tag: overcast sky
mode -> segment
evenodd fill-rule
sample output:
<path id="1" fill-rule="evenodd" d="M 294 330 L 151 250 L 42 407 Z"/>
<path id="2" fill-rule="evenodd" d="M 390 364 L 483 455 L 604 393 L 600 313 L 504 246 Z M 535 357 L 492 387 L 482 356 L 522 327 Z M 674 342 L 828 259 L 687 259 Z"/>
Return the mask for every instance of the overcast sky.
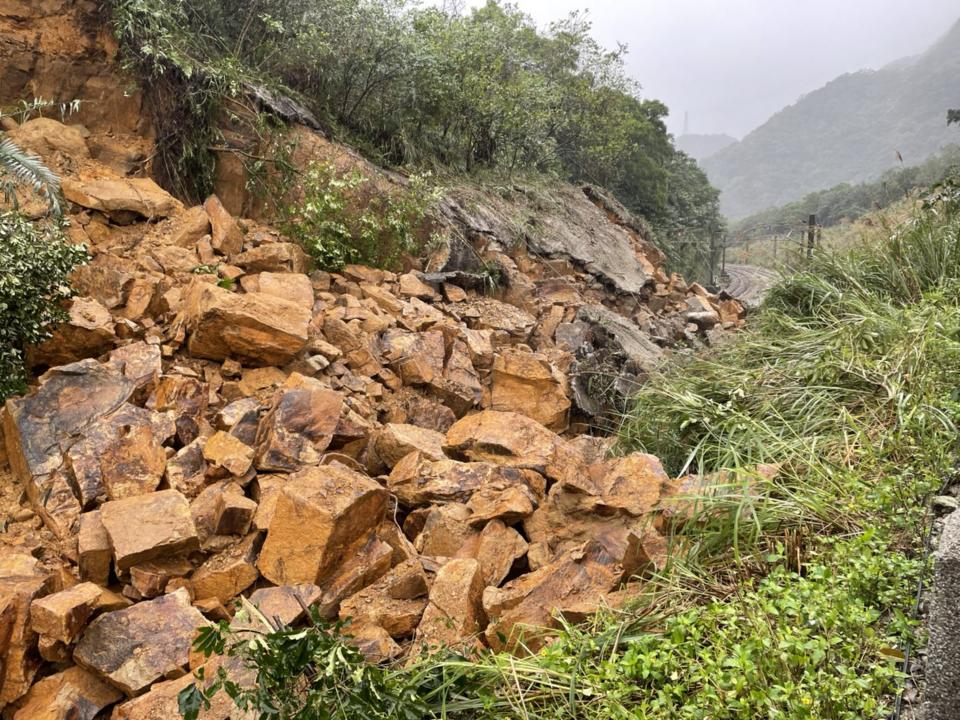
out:
<path id="1" fill-rule="evenodd" d="M 596 38 L 609 47 L 620 41 L 629 45 L 628 67 L 631 75 L 643 85 L 643 95 L 663 100 L 671 108 L 670 129 L 680 135 L 685 111 L 689 111 L 691 133 L 728 133 L 739 138 L 766 120 L 773 113 L 842 73 L 868 68 L 876 68 L 902 57 L 919 53 L 947 31 L 960 16 L 959 0 L 590 0 L 515 0 L 517 5 L 543 25 L 574 10 L 588 8 Z"/>

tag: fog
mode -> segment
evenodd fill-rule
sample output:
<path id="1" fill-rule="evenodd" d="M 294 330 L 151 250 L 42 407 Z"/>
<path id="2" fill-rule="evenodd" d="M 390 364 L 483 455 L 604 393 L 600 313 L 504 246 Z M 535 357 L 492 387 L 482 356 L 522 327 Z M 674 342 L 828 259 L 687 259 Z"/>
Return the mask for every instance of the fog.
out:
<path id="1" fill-rule="evenodd" d="M 661 98 L 671 108 L 670 129 L 676 134 L 683 132 L 685 111 L 688 115 L 691 133 L 725 133 L 741 137 L 778 110 L 843 73 L 882 66 L 894 60 L 924 51 L 960 17 L 958 0 L 593 0 L 517 0 L 517 5 L 542 26 L 575 10 L 588 8 L 596 38 L 609 47 L 623 41 L 631 48 L 627 61 L 630 74 L 643 85 L 643 96 Z"/>

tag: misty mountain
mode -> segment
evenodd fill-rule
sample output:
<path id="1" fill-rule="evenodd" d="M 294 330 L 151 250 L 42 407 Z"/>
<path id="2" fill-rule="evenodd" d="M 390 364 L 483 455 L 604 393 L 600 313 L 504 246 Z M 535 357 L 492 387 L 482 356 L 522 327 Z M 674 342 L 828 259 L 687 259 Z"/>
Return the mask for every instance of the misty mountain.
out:
<path id="1" fill-rule="evenodd" d="M 676 138 L 675 145 L 678 149 L 697 160 L 702 160 L 737 142 L 736 138 L 725 134 L 684 134 Z"/>
<path id="2" fill-rule="evenodd" d="M 897 151 L 907 165 L 918 164 L 950 143 L 960 141 L 960 130 L 946 127 L 946 109 L 960 105 L 960 21 L 947 34 L 922 55 L 897 61 L 879 70 L 866 70 L 841 76 L 779 112 L 739 142 L 725 148 L 701 162 L 714 185 L 721 189 L 721 208 L 728 217 L 736 218 L 802 197 L 809 192 L 848 182 L 854 183 L 870 180 L 898 164 Z"/>

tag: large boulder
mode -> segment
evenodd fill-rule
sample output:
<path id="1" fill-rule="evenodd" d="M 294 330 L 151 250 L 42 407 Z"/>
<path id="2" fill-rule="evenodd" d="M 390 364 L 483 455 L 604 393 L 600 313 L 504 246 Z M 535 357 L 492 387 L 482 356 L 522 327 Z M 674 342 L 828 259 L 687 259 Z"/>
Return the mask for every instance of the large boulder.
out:
<path id="1" fill-rule="evenodd" d="M 280 493 L 257 564 L 260 571 L 268 580 L 277 585 L 308 583 L 322 584 L 348 556 L 350 548 L 366 540 L 382 521 L 386 510 L 387 493 L 380 485 L 365 476 L 342 467 L 328 465 L 306 468 L 292 475 Z"/>
<path id="2" fill-rule="evenodd" d="M 37 635 L 30 623 L 30 607 L 33 601 L 46 595 L 54 588 L 55 577 L 43 569 L 35 558 L 28 555 L 7 552 L 0 557 L 0 708 L 23 695 L 29 688 L 40 666 L 40 659 L 37 652 Z"/>
<path id="3" fill-rule="evenodd" d="M 260 422 L 256 438 L 256 465 L 259 470 L 290 472 L 304 465 L 316 465 L 333 438 L 339 424 L 343 407 L 343 398 L 339 393 L 321 386 L 317 382 L 293 376 L 283 389 L 277 391 L 269 410 Z"/>
<path id="4" fill-rule="evenodd" d="M 138 695 L 156 681 L 182 674 L 189 665 L 191 647 L 199 629 L 209 624 L 191 604 L 188 590 L 182 588 L 174 592 L 149 601 L 140 602 L 126 609 L 105 613 L 93 621 L 85 631 L 74 653 L 74 658 L 77 663 L 102 677 L 131 696 Z"/>
<path id="5" fill-rule="evenodd" d="M 532 469 L 554 480 L 561 480 L 578 471 L 579 464 L 577 455 L 570 450 L 563 439 L 534 420 L 518 413 L 484 410 L 461 419 L 451 427 L 446 436 L 445 451 L 452 457 L 463 457 L 476 462 L 487 462 L 504 466 Z"/>
<path id="6" fill-rule="evenodd" d="M 522 487 L 541 497 L 545 491 L 545 481 L 542 476 L 531 470 L 501 466 L 486 462 L 466 463 L 448 459 L 434 460 L 420 452 L 412 452 L 396 464 L 388 478 L 388 487 L 402 505 L 409 507 L 421 507 L 436 503 L 460 502 L 467 503 L 478 491 L 489 490 L 493 493 L 500 493 L 511 487 Z"/>
<path id="7" fill-rule="evenodd" d="M 104 503 L 100 509 L 100 517 L 114 552 L 114 560 L 118 573 L 126 573 L 133 565 L 158 558 L 199 549 L 198 537 L 188 502 L 178 491 L 171 489 Z"/>
<path id="8" fill-rule="evenodd" d="M 91 359 L 53 369 L 44 375 L 36 392 L 26 397 L 8 399 L 2 421 L 9 460 L 15 476 L 21 483 L 34 509 L 53 532 L 61 537 L 69 537 L 77 531 L 82 503 L 74 491 L 63 454 L 91 424 L 120 408 L 136 390 L 137 382 L 123 375 L 114 367 L 100 364 Z"/>
<path id="9" fill-rule="evenodd" d="M 118 223 L 128 223 L 140 218 L 154 219 L 163 218 L 176 214 L 182 207 L 178 201 L 149 178 L 109 178 L 84 181 L 64 176 L 62 183 L 63 192 L 67 200 L 81 207 L 102 212 Z"/>
<path id="10" fill-rule="evenodd" d="M 485 584 L 482 566 L 475 559 L 454 559 L 446 563 L 438 572 L 429 592 L 428 603 L 416 632 L 415 642 L 420 649 L 461 646 L 475 644 L 478 636 L 487 623 L 482 604 L 482 598 Z"/>
<path id="11" fill-rule="evenodd" d="M 237 359 L 256 365 L 283 365 L 292 359 L 302 350 L 308 339 L 308 329 L 311 317 L 310 311 L 302 306 L 284 299 L 260 293 L 238 294 L 208 283 L 197 280 L 187 290 L 185 305 L 185 325 L 190 333 L 189 350 L 195 356 L 214 360 Z"/>
<path id="12" fill-rule="evenodd" d="M 80 666 L 73 666 L 49 676 L 36 683 L 19 703 L 20 707 L 13 716 L 13 720 L 94 720 L 102 710 L 123 698 L 123 694 L 116 688 Z"/>
<path id="13" fill-rule="evenodd" d="M 108 309 L 92 298 L 77 297 L 72 299 L 66 322 L 57 326 L 50 338 L 28 352 L 29 363 L 33 366 L 41 366 L 51 367 L 65 364 L 88 358 L 95 358 L 112 349 L 117 338 L 112 317 Z"/>
<path id="14" fill-rule="evenodd" d="M 589 542 L 582 547 L 568 552 L 549 565 L 511 581 L 502 588 L 487 588 L 483 595 L 483 605 L 490 622 L 485 634 L 488 646 L 496 650 L 513 650 L 521 645 L 534 653 L 543 645 L 550 629 L 559 627 L 560 617 L 568 613 L 579 618 L 599 608 L 605 594 L 614 588 L 621 575 L 620 567 L 599 543 Z"/>
<path id="15" fill-rule="evenodd" d="M 565 376 L 542 355 L 510 349 L 506 349 L 494 358 L 491 379 L 490 410 L 518 412 L 537 421 L 549 429 L 559 432 L 565 430 L 569 422 L 569 411 L 571 406 L 569 384 Z"/>

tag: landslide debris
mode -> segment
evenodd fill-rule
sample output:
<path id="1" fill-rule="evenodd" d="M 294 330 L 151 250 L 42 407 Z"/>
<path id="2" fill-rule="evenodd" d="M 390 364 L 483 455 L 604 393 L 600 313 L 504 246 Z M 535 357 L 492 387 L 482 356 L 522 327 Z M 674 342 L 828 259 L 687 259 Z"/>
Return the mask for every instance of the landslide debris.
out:
<path id="1" fill-rule="evenodd" d="M 418 653 L 438 645 L 508 649 L 541 645 L 560 617 L 577 618 L 621 598 L 667 557 L 664 523 L 678 512 L 671 499 L 688 479 L 673 481 L 652 455 L 609 458 L 610 443 L 588 433 L 607 407 L 588 373 L 619 385 L 622 393 L 667 357 L 674 342 L 697 341 L 742 322 L 743 308 L 664 272 L 655 248 L 592 194 L 566 187 L 567 209 L 537 244 L 507 247 L 495 207 L 482 224 L 463 207 L 443 217 L 473 235 L 473 251 L 504 268 L 509 283 L 492 294 L 472 283 L 473 268 L 448 247 L 431 259 L 432 267 L 400 273 L 348 265 L 341 273 L 313 272 L 301 248 L 260 222 L 234 217 L 216 197 L 188 209 L 150 181 L 126 175 L 92 157 L 83 134 L 51 120 L 25 122 L 20 135 L 63 174 L 72 208 L 70 234 L 91 249 L 91 262 L 76 271 L 68 321 L 29 356 L 38 379 L 27 395 L 8 399 L 2 414 L 6 532 L 0 535 L 0 700 L 21 720 L 43 706 L 50 717 L 90 717 L 112 705 L 115 718 L 166 717 L 191 666 L 190 644 L 199 627 L 234 615 L 234 599 L 243 594 L 269 617 L 296 623 L 311 603 L 327 618 L 353 618 L 354 641 L 373 661 Z M 624 257 L 591 256 L 596 242 Z"/>

